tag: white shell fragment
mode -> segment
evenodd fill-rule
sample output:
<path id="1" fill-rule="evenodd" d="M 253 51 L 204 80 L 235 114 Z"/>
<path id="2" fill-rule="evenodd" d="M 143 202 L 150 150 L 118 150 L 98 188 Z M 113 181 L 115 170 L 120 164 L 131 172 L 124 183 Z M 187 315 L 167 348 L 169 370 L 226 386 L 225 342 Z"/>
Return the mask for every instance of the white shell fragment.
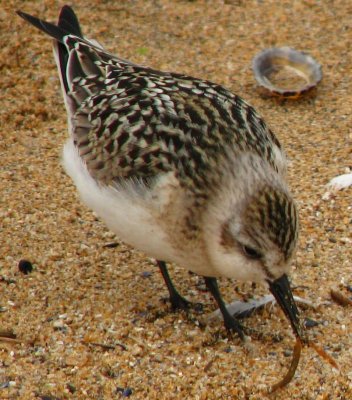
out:
<path id="1" fill-rule="evenodd" d="M 327 185 L 328 188 L 333 191 L 336 191 L 352 186 L 352 173 L 345 173 L 347 174 L 340 175 L 330 180 L 330 181 Z"/>
<path id="2" fill-rule="evenodd" d="M 314 60 L 311 56 L 303 52 L 297 51 L 289 47 L 283 47 L 279 48 L 273 48 L 267 49 L 261 52 L 254 57 L 252 65 L 254 75 L 258 83 L 272 94 L 284 97 L 297 97 L 315 87 L 322 78 L 322 70 L 321 65 Z"/>

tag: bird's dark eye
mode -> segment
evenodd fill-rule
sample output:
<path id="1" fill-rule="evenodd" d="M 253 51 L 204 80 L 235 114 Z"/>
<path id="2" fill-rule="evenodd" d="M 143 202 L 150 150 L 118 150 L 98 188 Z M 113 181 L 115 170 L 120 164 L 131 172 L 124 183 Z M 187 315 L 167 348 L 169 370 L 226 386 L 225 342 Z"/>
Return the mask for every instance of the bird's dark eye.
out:
<path id="1" fill-rule="evenodd" d="M 243 246 L 243 250 L 245 254 L 248 258 L 254 259 L 258 259 L 262 258 L 262 254 L 256 250 L 248 246 Z"/>

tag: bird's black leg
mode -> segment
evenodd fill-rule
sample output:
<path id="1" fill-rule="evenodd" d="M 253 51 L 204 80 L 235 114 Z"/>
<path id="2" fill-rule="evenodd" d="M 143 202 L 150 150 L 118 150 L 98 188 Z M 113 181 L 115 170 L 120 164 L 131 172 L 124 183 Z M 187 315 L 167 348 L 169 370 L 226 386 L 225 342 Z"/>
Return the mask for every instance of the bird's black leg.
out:
<path id="1" fill-rule="evenodd" d="M 184 310 L 188 308 L 190 303 L 178 293 L 171 279 L 165 262 L 164 261 L 160 261 L 158 260 L 157 262 L 161 273 L 163 277 L 169 292 L 170 297 L 170 301 L 173 309 L 182 309 Z"/>
<path id="2" fill-rule="evenodd" d="M 243 329 L 241 325 L 236 318 L 229 313 L 223 300 L 220 293 L 217 282 L 217 279 L 212 277 L 204 277 L 206 286 L 216 301 L 223 316 L 225 328 L 231 331 L 236 331 L 241 339 L 244 340 L 244 336 Z"/>

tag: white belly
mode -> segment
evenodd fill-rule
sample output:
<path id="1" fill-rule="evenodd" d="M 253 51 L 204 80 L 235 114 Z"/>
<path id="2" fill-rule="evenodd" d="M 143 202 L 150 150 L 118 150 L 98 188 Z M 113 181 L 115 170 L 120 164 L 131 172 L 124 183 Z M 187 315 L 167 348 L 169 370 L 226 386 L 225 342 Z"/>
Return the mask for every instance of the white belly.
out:
<path id="1" fill-rule="evenodd" d="M 127 243 L 143 251 L 148 255 L 161 260 L 177 262 L 178 258 L 169 242 L 170 241 L 158 222 L 152 214 L 152 210 L 142 197 L 136 193 L 126 190 L 121 190 L 111 187 L 101 186 L 92 178 L 88 172 L 71 140 L 69 140 L 64 147 L 63 158 L 63 163 L 66 171 L 74 182 L 84 203 L 98 214 L 111 230 L 120 238 Z"/>

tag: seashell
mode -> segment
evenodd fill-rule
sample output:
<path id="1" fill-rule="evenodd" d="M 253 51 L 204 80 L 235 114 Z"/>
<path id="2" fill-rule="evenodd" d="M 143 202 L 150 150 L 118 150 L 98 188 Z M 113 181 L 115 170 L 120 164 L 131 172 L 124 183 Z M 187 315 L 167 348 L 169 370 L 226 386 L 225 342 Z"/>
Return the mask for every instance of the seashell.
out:
<path id="1" fill-rule="evenodd" d="M 293 49 L 289 47 L 282 47 L 280 48 L 273 48 L 267 49 L 261 52 L 254 57 L 252 64 L 254 75 L 259 85 L 268 90 L 272 95 L 276 95 L 287 98 L 295 98 L 300 97 L 303 93 L 307 92 L 316 86 L 322 78 L 322 67 L 314 58 L 307 54 Z"/>

